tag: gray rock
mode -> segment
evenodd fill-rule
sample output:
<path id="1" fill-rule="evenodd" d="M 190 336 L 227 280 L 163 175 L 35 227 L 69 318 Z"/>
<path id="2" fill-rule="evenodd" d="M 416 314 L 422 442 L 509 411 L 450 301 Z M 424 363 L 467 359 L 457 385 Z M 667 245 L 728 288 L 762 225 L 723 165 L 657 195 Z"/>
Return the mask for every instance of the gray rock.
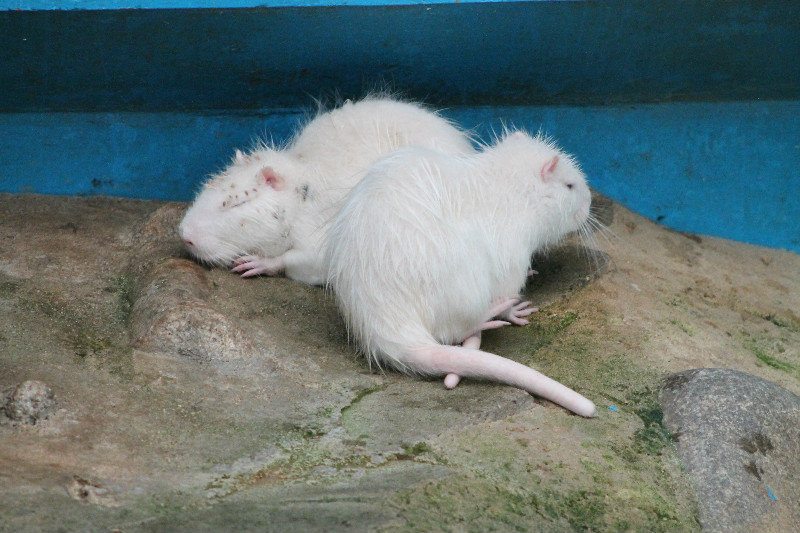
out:
<path id="1" fill-rule="evenodd" d="M 38 421 L 47 418 L 54 406 L 54 397 L 53 392 L 44 382 L 31 380 L 22 383 L 15 387 L 8 397 L 4 407 L 5 414 L 13 423 L 26 424 L 34 424 Z"/>
<path id="2" fill-rule="evenodd" d="M 797 503 L 800 496 L 800 397 L 768 381 L 742 372 L 725 369 L 699 369 L 674 374 L 666 379 L 659 398 L 664 414 L 664 423 L 673 434 L 683 463 L 690 476 L 698 499 L 701 523 L 705 531 L 796 531 L 800 525 L 800 508 Z"/>
<path id="3" fill-rule="evenodd" d="M 186 210 L 186 205 L 178 203 L 167 203 L 146 217 L 132 230 L 131 243 L 137 251 L 132 257 L 126 269 L 128 274 L 133 278 L 140 278 L 160 263 L 166 258 L 173 257 L 181 257 L 188 258 L 188 254 L 182 244 L 178 232 L 178 226 Z"/>
<path id="4" fill-rule="evenodd" d="M 127 268 L 127 275 L 136 282 L 131 315 L 131 333 L 133 347 L 141 350 L 176 355 L 203 363 L 249 359 L 257 352 L 253 340 L 233 321 L 207 302 L 211 287 L 203 268 L 187 258 L 177 232 L 178 225 L 185 211 L 185 205 L 169 203 L 152 213 L 134 233 L 133 244 L 138 251 Z"/>
<path id="5" fill-rule="evenodd" d="M 205 301 L 208 290 L 208 282 L 202 268 L 193 262 L 184 259 L 170 258 L 153 268 L 140 282 L 144 286 L 133 305 L 131 327 L 134 345 L 138 349 L 175 353 L 199 362 L 226 361 L 252 357 L 255 352 L 253 341 L 226 316 L 209 306 Z"/>

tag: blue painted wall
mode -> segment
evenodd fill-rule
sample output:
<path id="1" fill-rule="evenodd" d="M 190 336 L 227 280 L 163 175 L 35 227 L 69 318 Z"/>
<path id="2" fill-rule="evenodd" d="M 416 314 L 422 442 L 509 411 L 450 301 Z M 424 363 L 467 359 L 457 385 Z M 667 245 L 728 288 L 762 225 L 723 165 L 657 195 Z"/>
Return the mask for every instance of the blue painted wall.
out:
<path id="1" fill-rule="evenodd" d="M 235 147 L 247 146 L 256 135 L 286 139 L 313 96 L 359 97 L 370 88 L 390 86 L 447 110 L 451 117 L 485 135 L 505 122 L 550 133 L 582 162 L 594 187 L 649 217 L 681 230 L 705 233 L 800 251 L 800 179 L 800 2 L 771 0 L 510 2 L 441 3 L 391 2 L 393 6 L 357 5 L 331 7 L 328 0 L 305 0 L 301 6 L 261 8 L 259 0 L 149 0 L 135 4 L 112 0 L 29 0 L 0 4 L 0 191 L 58 194 L 96 194 L 188 200 L 203 177 L 223 166 Z M 237 9 L 181 9 L 189 7 L 244 6 Z M 356 0 L 358 4 L 377 4 L 383 0 Z M 150 9 L 116 9 L 141 5 Z"/>
<path id="2" fill-rule="evenodd" d="M 491 2 L 505 2 L 514 0 L 459 0 L 455 2 L 451 0 L 1 0 L 0 5 L 0 10 L 63 10 L 134 9 L 219 8 L 284 7 L 353 6 L 380 6 L 430 4 Z M 532 1 L 582 1 L 580 0 L 528 0 Z"/>
<path id="3" fill-rule="evenodd" d="M 307 105 L 309 96 L 332 95 L 356 98 L 367 89 L 387 82 L 411 95 L 441 105 L 571 104 L 760 98 L 773 99 L 795 98 L 800 92 L 800 2 L 780 0 L 626 1 L 534 2 L 501 2 L 454 4 L 226 9 L 185 9 L 0 12 L 0 112 L 41 111 L 268 109 Z"/>
<path id="4" fill-rule="evenodd" d="M 549 133 L 578 158 L 594 187 L 650 218 L 680 230 L 711 234 L 800 252 L 800 203 L 798 199 L 800 159 L 800 101 L 646 104 L 609 106 L 457 107 L 445 111 L 449 117 L 478 132 L 486 141 L 505 124 Z M 0 131 L 5 132 L 0 190 L 54 194 L 99 194 L 179 200 L 190 200 L 204 177 L 225 165 L 237 147 L 249 146 L 256 137 L 270 137 L 279 142 L 288 138 L 303 114 L 297 111 L 243 114 L 157 113 L 33 113 L 0 115 Z"/>

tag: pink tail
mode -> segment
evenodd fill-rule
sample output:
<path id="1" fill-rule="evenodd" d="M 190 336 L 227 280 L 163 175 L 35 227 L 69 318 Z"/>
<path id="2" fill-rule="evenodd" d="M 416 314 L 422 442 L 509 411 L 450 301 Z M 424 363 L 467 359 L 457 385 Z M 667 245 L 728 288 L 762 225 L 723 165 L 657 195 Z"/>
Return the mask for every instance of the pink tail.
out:
<path id="1" fill-rule="evenodd" d="M 595 405 L 585 397 L 554 380 L 529 367 L 503 357 L 483 351 L 455 346 L 435 345 L 410 350 L 405 354 L 410 366 L 426 374 L 438 375 L 454 373 L 459 376 L 491 380 L 513 386 L 549 400 L 581 416 L 590 417 L 597 415 Z"/>

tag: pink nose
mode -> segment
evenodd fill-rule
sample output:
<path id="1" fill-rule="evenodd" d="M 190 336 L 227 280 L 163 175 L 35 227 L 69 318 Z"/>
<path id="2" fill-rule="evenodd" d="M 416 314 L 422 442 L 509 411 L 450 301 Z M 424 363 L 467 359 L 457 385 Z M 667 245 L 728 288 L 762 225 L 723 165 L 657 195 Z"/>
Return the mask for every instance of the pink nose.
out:
<path id="1" fill-rule="evenodd" d="M 187 229 L 184 224 L 181 224 L 178 231 L 180 237 L 184 245 L 191 247 L 194 246 L 193 237 L 192 232 Z"/>

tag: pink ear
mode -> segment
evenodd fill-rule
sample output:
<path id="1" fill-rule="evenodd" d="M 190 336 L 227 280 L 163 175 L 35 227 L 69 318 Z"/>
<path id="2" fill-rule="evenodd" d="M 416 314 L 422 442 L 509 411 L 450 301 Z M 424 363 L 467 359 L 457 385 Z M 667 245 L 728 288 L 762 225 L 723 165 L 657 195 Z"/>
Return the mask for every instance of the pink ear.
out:
<path id="1" fill-rule="evenodd" d="M 261 169 L 261 174 L 266 184 L 273 188 L 275 190 L 282 190 L 285 184 L 284 179 L 280 176 L 270 167 L 265 167 Z"/>
<path id="2" fill-rule="evenodd" d="M 550 178 L 556 167 L 559 160 L 559 157 L 556 155 L 549 161 L 543 165 L 542 170 L 542 178 L 544 182 L 547 182 Z"/>

